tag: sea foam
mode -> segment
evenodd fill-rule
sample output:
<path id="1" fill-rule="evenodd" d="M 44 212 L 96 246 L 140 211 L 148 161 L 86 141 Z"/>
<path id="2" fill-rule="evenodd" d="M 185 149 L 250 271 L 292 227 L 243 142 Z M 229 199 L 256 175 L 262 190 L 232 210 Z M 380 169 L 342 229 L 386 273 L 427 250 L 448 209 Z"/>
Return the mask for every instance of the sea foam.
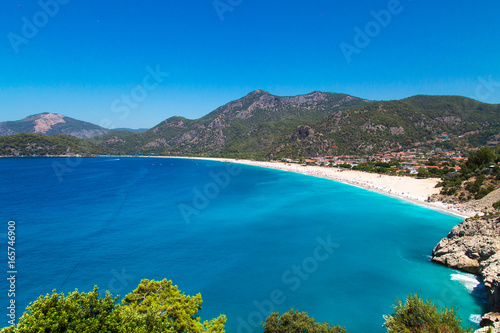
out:
<path id="1" fill-rule="evenodd" d="M 470 294 L 481 299 L 485 301 L 487 297 L 486 292 L 482 283 L 479 277 L 475 275 L 466 273 L 455 273 L 450 275 L 450 279 L 453 281 L 456 281 L 462 284 L 467 290 Z"/>
<path id="2" fill-rule="evenodd" d="M 460 282 L 471 294 L 481 283 L 478 278 L 478 277 L 472 274 L 464 273 L 455 274 L 451 274 L 451 280 Z"/>
<path id="3" fill-rule="evenodd" d="M 472 314 L 469 316 L 469 320 L 474 323 L 479 324 L 482 318 L 483 317 L 479 314 Z"/>

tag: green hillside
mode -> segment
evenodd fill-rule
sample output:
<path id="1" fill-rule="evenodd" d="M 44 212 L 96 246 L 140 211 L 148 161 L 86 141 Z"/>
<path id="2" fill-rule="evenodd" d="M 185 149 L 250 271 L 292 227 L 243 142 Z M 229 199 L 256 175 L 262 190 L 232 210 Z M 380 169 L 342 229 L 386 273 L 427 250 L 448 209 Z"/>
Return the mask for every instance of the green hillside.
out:
<path id="1" fill-rule="evenodd" d="M 482 103 L 464 97 L 452 96 L 426 96 L 420 95 L 401 100 L 393 101 L 379 101 L 360 108 L 339 112 L 311 126 L 314 135 L 297 136 L 297 130 L 283 137 L 280 141 L 271 151 L 271 156 L 310 156 L 313 152 L 316 156 L 336 154 L 366 154 L 420 147 L 450 149 L 482 146 L 495 143 L 499 140 L 500 128 L 500 105 L 494 105 Z M 317 150 L 318 144 L 322 145 L 326 149 Z"/>
<path id="2" fill-rule="evenodd" d="M 140 134 L 120 133 L 114 132 L 106 135 L 94 138 L 95 142 L 102 144 L 116 151 L 126 153 L 193 154 L 215 154 L 227 156 L 249 156 L 255 154 L 263 154 L 270 149 L 283 133 L 291 132 L 295 127 L 304 124 L 313 124 L 341 110 L 367 105 L 370 102 L 349 95 L 317 92 L 305 95 L 286 97 L 275 96 L 261 90 L 257 90 L 238 100 L 230 102 L 207 115 L 199 119 L 191 120 L 181 117 L 172 117 L 161 123 L 150 130 Z"/>
<path id="3" fill-rule="evenodd" d="M 36 156 L 55 155 L 78 154 L 82 155 L 105 154 L 110 152 L 107 148 L 95 144 L 91 142 L 68 135 L 61 134 L 55 135 L 48 135 L 25 133 L 0 137 L 0 156 Z"/>

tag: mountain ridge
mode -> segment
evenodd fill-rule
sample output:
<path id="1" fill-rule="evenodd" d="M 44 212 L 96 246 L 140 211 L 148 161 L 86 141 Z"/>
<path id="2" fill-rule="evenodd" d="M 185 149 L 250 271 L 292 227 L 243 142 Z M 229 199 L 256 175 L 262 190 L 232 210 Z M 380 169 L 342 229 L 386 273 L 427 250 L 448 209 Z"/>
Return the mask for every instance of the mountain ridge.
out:
<path id="1" fill-rule="evenodd" d="M 451 149 L 455 147 L 466 148 L 469 144 L 475 147 L 496 142 L 500 139 L 500 104 L 487 104 L 460 96 L 438 96 L 416 95 L 402 100 L 384 101 L 375 101 L 364 107 L 346 111 L 339 112 L 312 126 L 308 132 L 315 136 L 298 136 L 291 133 L 283 137 L 278 146 L 274 148 L 270 155 L 276 157 L 309 155 L 320 141 L 330 147 L 339 147 L 329 154 L 370 154 L 376 152 L 392 151 L 419 147 Z M 319 154 L 328 152 L 324 151 Z"/>
<path id="2" fill-rule="evenodd" d="M 103 135 L 115 131 L 124 131 L 137 133 L 141 133 L 148 130 L 144 128 L 137 129 L 125 128 L 108 129 L 86 121 L 79 120 L 60 114 L 48 112 L 33 114 L 19 120 L 0 122 L 0 137 L 2 136 L 26 133 L 45 134 L 50 135 L 65 134 L 74 136 L 81 139 L 88 139 L 99 135 Z"/>
<path id="3" fill-rule="evenodd" d="M 298 157 L 311 157 L 344 154 L 367 154 L 420 147 L 448 149 L 474 147 L 500 141 L 500 104 L 488 104 L 460 96 L 417 95 L 399 100 L 381 101 L 372 101 L 344 94 L 314 91 L 308 94 L 292 96 L 280 96 L 258 89 L 238 99 L 228 102 L 196 120 L 178 116 L 171 117 L 143 132 L 102 129 L 101 135 L 91 136 L 90 141 L 116 154 L 204 155 L 215 156 L 263 158 Z M 36 124 L 39 130 L 51 135 L 59 127 L 74 119 L 60 115 L 45 113 L 43 119 Z M 38 115 L 33 115 L 24 119 L 35 131 L 34 120 Z M 0 134 L 5 126 L 0 122 Z"/>
<path id="4" fill-rule="evenodd" d="M 179 154 L 194 153 L 226 154 L 231 153 L 250 153 L 256 149 L 260 150 L 269 148 L 277 135 L 284 131 L 288 131 L 303 123 L 311 125 L 340 110 L 352 107 L 366 105 L 369 101 L 345 94 L 325 93 L 316 91 L 305 95 L 289 96 L 276 96 L 262 90 L 256 90 L 239 99 L 231 101 L 200 118 L 194 120 L 176 116 L 167 119 L 141 135 L 116 135 L 112 133 L 98 139 L 101 144 L 107 145 L 114 149 L 123 149 L 129 152 L 131 147 L 139 148 L 143 151 L 163 152 L 167 151 Z"/>

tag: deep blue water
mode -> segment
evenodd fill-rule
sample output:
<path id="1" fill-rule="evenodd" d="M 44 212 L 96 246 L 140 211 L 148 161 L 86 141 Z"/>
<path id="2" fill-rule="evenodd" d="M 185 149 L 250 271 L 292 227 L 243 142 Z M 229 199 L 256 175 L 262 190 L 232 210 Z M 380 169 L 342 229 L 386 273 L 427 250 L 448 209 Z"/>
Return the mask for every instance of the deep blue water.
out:
<path id="1" fill-rule="evenodd" d="M 186 294 L 202 293 L 203 300 L 202 321 L 224 313 L 228 316 L 227 332 L 263 332 L 258 323 L 265 319 L 269 311 L 286 311 L 292 307 L 307 312 L 318 320 L 346 326 L 349 332 L 384 332 L 382 315 L 391 313 L 395 300 L 415 291 L 441 305 L 457 307 L 466 325 L 470 324 L 469 315 L 484 312 L 484 302 L 465 287 L 475 281 L 472 277 L 429 262 L 428 258 L 434 246 L 460 219 L 375 193 L 324 179 L 255 167 L 199 160 L 148 158 L 101 158 L 87 159 L 49 158 L 0 158 L 0 226 L 1 246 L 7 249 L 6 236 L 9 219 L 16 221 L 17 241 L 16 305 L 18 317 L 29 302 L 50 291 L 90 291 L 96 283 L 100 288 L 122 296 L 134 290 L 142 278 L 172 280 Z M 8 283 L 5 279 L 0 285 L 0 305 L 4 310 L 8 305 Z M 0 267 L 8 271 L 6 251 Z M 3 315 L 1 325 L 7 325 L 7 317 Z"/>

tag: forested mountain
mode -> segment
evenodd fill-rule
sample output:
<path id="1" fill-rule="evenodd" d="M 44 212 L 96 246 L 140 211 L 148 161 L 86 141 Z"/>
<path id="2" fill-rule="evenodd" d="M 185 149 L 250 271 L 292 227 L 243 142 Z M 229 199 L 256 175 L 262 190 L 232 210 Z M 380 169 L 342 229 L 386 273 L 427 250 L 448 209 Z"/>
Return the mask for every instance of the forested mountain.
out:
<path id="1" fill-rule="evenodd" d="M 261 90 L 257 90 L 242 98 L 222 106 L 200 119 L 192 120 L 181 117 L 171 117 L 148 131 L 138 134 L 133 134 L 122 132 L 114 132 L 94 139 L 96 141 L 116 151 L 131 153 L 136 152 L 146 152 L 180 154 L 220 154 L 225 155 L 262 153 L 269 150 L 279 139 L 284 133 L 288 133 L 301 124 L 312 125 L 339 111 L 367 105 L 369 101 L 343 94 L 315 92 L 309 94 L 290 97 L 282 97 L 273 95 Z"/>
<path id="2" fill-rule="evenodd" d="M 298 126 L 295 131 L 284 136 L 272 150 L 270 155 L 276 157 L 320 156 L 342 154 L 365 154 L 419 147 L 453 149 L 497 144 L 500 140 L 500 105 L 487 104 L 463 97 L 455 96 L 428 96 L 420 95 L 401 100 L 389 101 L 377 101 L 363 107 L 338 112 L 311 126 Z"/>
<path id="3" fill-rule="evenodd" d="M 9 131 L 27 131 L 32 129 L 49 134 L 63 131 L 84 134 L 88 137 L 101 131 L 106 133 L 84 141 L 72 141 L 72 148 L 81 147 L 81 151 L 90 152 L 102 151 L 117 154 L 143 154 L 198 155 L 257 158 L 304 157 L 327 156 L 345 154 L 370 154 L 418 147 L 450 149 L 472 148 L 500 143 L 500 105 L 487 104 L 459 96 L 430 96 L 420 95 L 400 100 L 374 102 L 343 94 L 315 92 L 309 94 L 289 97 L 276 96 L 261 90 L 257 90 L 242 98 L 228 103 L 201 118 L 193 120 L 180 117 L 173 117 L 144 132 L 110 131 L 94 125 L 59 115 L 45 114 L 28 117 L 24 121 L 0 123 L 0 133 L 5 134 Z M 24 137 L 33 140 L 43 140 L 39 137 Z M 9 155 L 9 150 L 4 149 L 1 153 Z"/>

